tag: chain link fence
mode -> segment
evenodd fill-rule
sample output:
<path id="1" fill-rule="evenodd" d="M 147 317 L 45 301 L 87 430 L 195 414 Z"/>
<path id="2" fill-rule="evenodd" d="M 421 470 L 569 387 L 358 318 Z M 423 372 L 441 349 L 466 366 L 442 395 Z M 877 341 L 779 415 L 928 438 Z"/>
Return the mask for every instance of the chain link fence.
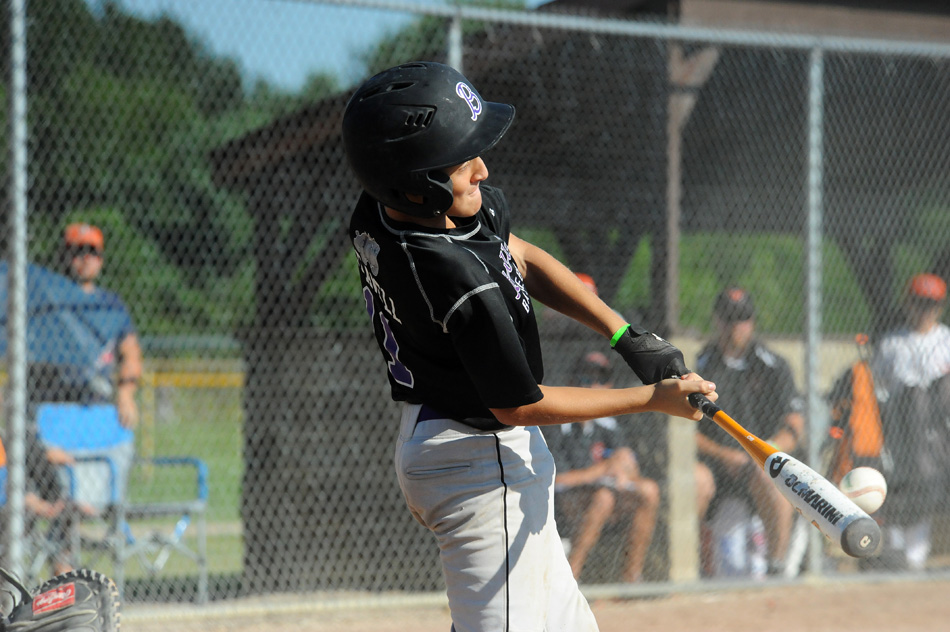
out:
<path id="1" fill-rule="evenodd" d="M 642 477 L 656 481 L 659 508 L 643 569 L 644 590 L 722 578 L 758 581 L 784 555 L 787 576 L 950 567 L 947 399 L 933 412 L 918 412 L 941 392 L 917 388 L 914 413 L 882 401 L 876 427 L 884 442 L 863 449 L 854 410 L 864 405 L 852 368 L 871 356 L 885 333 L 901 325 L 907 280 L 923 272 L 950 279 L 950 120 L 950 55 L 946 47 L 715 32 L 563 14 L 555 6 L 533 13 L 466 7 L 244 0 L 186 11 L 169 1 L 161 14 L 134 2 L 55 0 L 28 7 L 28 407 L 26 444 L 40 451 L 27 461 L 25 567 L 42 578 L 58 563 L 90 565 L 123 578 L 126 601 L 203 601 L 274 592 L 439 592 L 443 587 L 434 541 L 408 515 L 392 472 L 391 453 L 398 419 L 366 318 L 346 225 L 359 188 L 346 166 L 339 131 L 347 96 L 361 79 L 396 63 L 425 58 L 458 64 L 486 98 L 516 104 L 517 120 L 503 142 L 486 156 L 492 183 L 505 189 L 514 210 L 514 231 L 593 279 L 601 296 L 627 318 L 671 337 L 686 353 L 689 366 L 706 366 L 718 335 L 713 303 L 724 288 L 741 287 L 755 302 L 755 336 L 768 348 L 745 361 L 787 371 L 791 392 L 746 371 L 720 393 L 723 407 L 751 415 L 738 421 L 780 443 L 790 434 L 803 458 L 828 474 L 869 463 L 895 479 L 883 511 L 887 553 L 864 565 L 844 557 L 757 491 L 751 475 L 736 476 L 713 462 L 717 490 L 708 511 L 698 520 L 694 495 L 712 491 L 690 455 L 696 428 L 649 415 L 620 420 L 620 442 L 636 453 Z M 548 384 L 575 382 L 578 359 L 607 343 L 538 305 Z M 580 577 L 586 587 L 620 585 L 631 513 L 609 520 Z M 47 447 L 59 443 L 101 467 L 92 478 L 119 482 L 113 496 L 98 507 L 75 494 L 80 464 L 51 475 Z M 256 61 L 294 67 L 302 57 L 312 65 L 283 83 L 253 75 Z M 228 33 L 227 44 L 217 44 L 190 21 L 204 10 Z M 138 423 L 127 421 L 119 392 L 133 391 Z M 126 474 L 115 445 L 133 446 L 138 460 Z M 76 222 L 101 229 L 67 242 L 65 229 Z M 130 334 L 141 348 L 142 369 L 128 369 Z M 917 454 L 933 460 L 926 472 L 900 467 Z M 62 418 L 58 439 L 40 423 L 44 415 Z M 928 363 L 935 347 L 925 341 L 910 359 Z M 902 502 L 922 483 L 927 503 Z M 630 386 L 632 378 L 615 366 L 613 385 Z M 578 518 L 560 514 L 566 542 Z M 84 275 L 116 295 L 88 291 Z M 119 436 L 91 441 L 109 423 Z M 747 368 L 721 357 L 722 371 Z M 157 457 L 183 457 L 173 468 Z M 4 311 L 9 269 L 3 268 Z"/>

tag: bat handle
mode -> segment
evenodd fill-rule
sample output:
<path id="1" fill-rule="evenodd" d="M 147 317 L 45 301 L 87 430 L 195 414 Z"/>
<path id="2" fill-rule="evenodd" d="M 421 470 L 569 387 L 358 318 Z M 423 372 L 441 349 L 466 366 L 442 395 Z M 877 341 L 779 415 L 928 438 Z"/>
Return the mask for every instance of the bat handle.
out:
<path id="1" fill-rule="evenodd" d="M 691 405 L 700 410 L 707 416 L 711 418 L 721 409 L 712 402 L 704 395 L 700 393 L 693 393 L 688 396 L 688 400 Z"/>
<path id="2" fill-rule="evenodd" d="M 711 418 L 718 412 L 722 410 L 712 402 L 704 395 L 700 393 L 691 393 L 687 398 L 690 404 L 695 408 L 702 411 L 705 415 Z M 682 379 L 683 376 L 679 375 L 672 375 L 673 379 Z"/>

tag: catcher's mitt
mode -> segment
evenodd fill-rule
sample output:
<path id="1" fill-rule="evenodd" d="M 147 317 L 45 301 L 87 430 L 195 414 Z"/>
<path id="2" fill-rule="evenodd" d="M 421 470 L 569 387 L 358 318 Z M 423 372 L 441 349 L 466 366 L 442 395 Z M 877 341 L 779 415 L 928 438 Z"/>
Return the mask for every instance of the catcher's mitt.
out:
<path id="1" fill-rule="evenodd" d="M 0 624 L 0 632 L 118 632 L 120 619 L 117 586 L 111 579 L 95 571 L 80 569 L 59 575 L 45 582 L 32 593 L 6 571 L 0 568 L 0 576 L 19 590 L 21 597 L 20 602 Z"/>

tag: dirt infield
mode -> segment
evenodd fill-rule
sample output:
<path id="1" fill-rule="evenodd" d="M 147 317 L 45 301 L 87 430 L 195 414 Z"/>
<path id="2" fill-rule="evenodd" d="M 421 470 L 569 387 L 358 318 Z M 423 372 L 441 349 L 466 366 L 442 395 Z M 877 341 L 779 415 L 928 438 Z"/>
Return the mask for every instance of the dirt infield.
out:
<path id="1" fill-rule="evenodd" d="M 860 631 L 865 632 L 920 632 L 946 629 L 950 618 L 950 581 L 863 583 L 854 583 L 775 587 L 738 591 L 680 594 L 659 598 L 624 601 L 594 601 L 592 605 L 602 632 L 655 631 L 672 632 L 758 632 L 771 629 L 814 632 Z M 313 631 L 322 632 L 449 632 L 450 620 L 444 607 L 374 609 L 357 612 L 334 612 L 231 616 L 221 613 L 213 617 L 178 615 L 147 617 L 133 609 L 128 612 L 122 627 L 133 632 L 235 632 Z"/>

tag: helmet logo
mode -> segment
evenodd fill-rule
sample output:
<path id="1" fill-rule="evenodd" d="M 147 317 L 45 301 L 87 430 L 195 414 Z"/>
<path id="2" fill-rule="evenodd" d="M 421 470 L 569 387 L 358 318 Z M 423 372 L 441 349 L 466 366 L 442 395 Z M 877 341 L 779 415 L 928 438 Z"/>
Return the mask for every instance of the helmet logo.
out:
<path id="1" fill-rule="evenodd" d="M 474 92 L 470 86 L 463 82 L 458 82 L 456 86 L 456 94 L 466 101 L 472 113 L 471 120 L 475 121 L 482 111 L 482 105 L 478 95 Z"/>

